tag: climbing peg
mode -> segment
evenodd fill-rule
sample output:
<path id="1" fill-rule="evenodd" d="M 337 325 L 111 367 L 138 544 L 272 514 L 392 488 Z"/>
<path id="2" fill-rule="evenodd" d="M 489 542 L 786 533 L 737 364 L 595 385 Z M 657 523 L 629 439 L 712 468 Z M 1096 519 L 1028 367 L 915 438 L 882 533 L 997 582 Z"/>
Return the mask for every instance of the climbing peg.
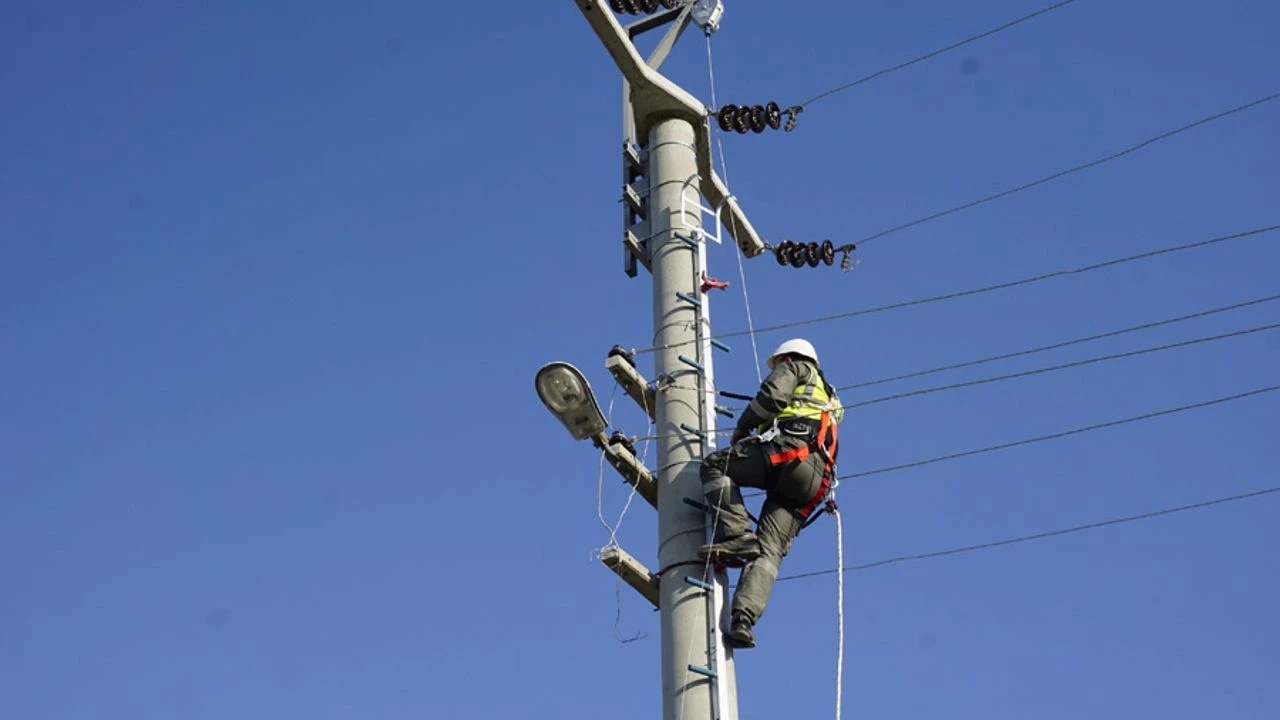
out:
<path id="1" fill-rule="evenodd" d="M 695 238 L 679 232 L 673 232 L 674 237 L 675 237 L 688 245 L 692 247 L 697 247 L 698 242 Z"/>
<path id="2" fill-rule="evenodd" d="M 710 510 L 706 504 L 686 497 L 681 500 L 688 505 L 704 512 L 709 512 Z"/>
<path id="3" fill-rule="evenodd" d="M 712 346 L 725 352 L 731 352 L 730 346 L 713 338 L 709 340 Z"/>
<path id="4" fill-rule="evenodd" d="M 704 439 L 706 438 L 706 433 L 698 428 L 695 428 L 685 423 L 681 423 L 679 427 L 687 432 L 694 434 Z"/>
<path id="5" fill-rule="evenodd" d="M 686 576 L 685 580 L 688 584 L 710 592 L 714 589 L 712 585 L 692 576 Z"/>
<path id="6" fill-rule="evenodd" d="M 677 360 L 693 368 L 700 373 L 705 373 L 705 368 L 698 362 L 683 355 L 679 355 Z"/>
<path id="7" fill-rule="evenodd" d="M 678 299 L 689 303 L 694 306 L 699 307 L 701 306 L 701 300 L 695 296 L 677 291 L 676 295 Z"/>

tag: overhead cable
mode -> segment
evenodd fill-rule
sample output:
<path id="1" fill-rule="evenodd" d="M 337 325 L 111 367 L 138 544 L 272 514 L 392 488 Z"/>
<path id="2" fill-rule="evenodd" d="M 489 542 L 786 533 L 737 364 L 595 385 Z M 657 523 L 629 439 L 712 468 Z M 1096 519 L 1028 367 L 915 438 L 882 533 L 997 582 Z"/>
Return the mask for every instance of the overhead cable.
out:
<path id="1" fill-rule="evenodd" d="M 1125 334 L 1176 323 L 1264 303 L 1280 300 L 1280 294 L 1265 297 L 1176 317 L 1142 324 L 1065 341 L 1035 347 L 1028 349 L 945 365 L 904 374 L 855 383 L 837 388 L 839 390 L 850 390 L 929 375 L 947 371 L 980 365 L 996 361 L 1015 358 Z"/>
<path id="2" fill-rule="evenodd" d="M 1163 255 L 1212 245 L 1280 230 L 1280 224 L 1276 224 L 1199 241 L 1166 247 L 1075 268 L 1059 270 L 1011 281 L 981 287 L 879 306 L 757 328 L 755 333 L 764 333 L 835 320 L 879 313 L 888 311 L 977 295 L 1039 282 L 1075 274 L 1079 274 Z M 721 339 L 744 335 L 747 331 L 718 334 Z M 672 344 L 667 346 L 647 348 L 646 352 L 679 346 Z"/>
<path id="3" fill-rule="evenodd" d="M 1213 499 L 1201 502 L 1116 518 L 1055 530 L 962 547 L 932 552 L 899 556 L 862 564 L 785 576 L 778 578 L 780 582 L 845 572 L 860 571 L 906 562 L 926 560 L 1038 540 L 1117 525 L 1145 520 L 1168 515 L 1196 510 L 1227 503 L 1246 500 L 1280 492 L 1280 487 L 1271 487 L 1257 491 Z"/>
<path id="4" fill-rule="evenodd" d="M 840 476 L 840 480 L 864 477 L 908 469 L 945 461 L 1056 439 L 1102 429 L 1211 406 L 1280 390 L 1280 384 L 1188 405 L 1152 412 L 1137 416 L 1092 425 L 1060 432 L 930 458 L 907 463 L 858 472 Z"/>
<path id="5" fill-rule="evenodd" d="M 898 393 L 844 405 L 845 410 L 911 397 L 1025 377 L 1107 361 L 1196 345 L 1280 328 L 1280 322 L 1212 336 L 1204 337 L 1168 344 L 1096 357 L 1040 368 L 945 385 Z"/>
<path id="6" fill-rule="evenodd" d="M 854 241 L 859 247 L 869 241 L 913 227 L 958 212 L 978 206 L 1049 182 L 1123 157 L 1150 145 L 1200 126 L 1247 110 L 1279 98 L 1280 91 L 1165 132 L 1107 156 L 1063 170 L 1030 182 L 911 221 L 873 234 Z"/>
<path id="7" fill-rule="evenodd" d="M 990 36 L 1042 15 L 1070 4 L 1076 0 L 1064 0 L 1050 6 L 952 44 L 890 67 L 885 68 L 845 84 L 823 92 L 800 104 L 801 109 L 821 99 L 854 87 L 879 77 L 908 67 L 958 48 L 962 46 Z"/>

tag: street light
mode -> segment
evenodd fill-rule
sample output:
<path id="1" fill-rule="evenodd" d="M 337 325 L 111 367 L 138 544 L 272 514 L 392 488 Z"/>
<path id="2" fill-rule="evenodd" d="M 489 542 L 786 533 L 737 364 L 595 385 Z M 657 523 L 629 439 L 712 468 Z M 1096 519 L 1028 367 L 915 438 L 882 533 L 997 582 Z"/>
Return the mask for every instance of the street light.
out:
<path id="1" fill-rule="evenodd" d="M 606 441 L 603 433 L 608 425 L 586 379 L 576 367 L 564 362 L 553 362 L 542 367 L 536 375 L 535 386 L 541 400 L 548 409 L 569 431 L 576 440 L 591 438 L 595 444 L 602 447 Z"/>

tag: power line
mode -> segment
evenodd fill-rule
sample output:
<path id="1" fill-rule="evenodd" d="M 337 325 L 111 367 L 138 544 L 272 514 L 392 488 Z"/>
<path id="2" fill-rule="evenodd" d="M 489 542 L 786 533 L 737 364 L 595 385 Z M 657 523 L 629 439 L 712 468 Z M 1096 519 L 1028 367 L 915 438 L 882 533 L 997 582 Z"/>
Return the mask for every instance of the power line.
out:
<path id="1" fill-rule="evenodd" d="M 1279 224 L 1198 241 L 1167 247 L 1071 269 L 1066 269 L 997 284 L 869 308 L 757 328 L 755 333 L 763 333 L 846 318 L 875 314 L 888 311 L 977 295 L 1034 283 L 1068 275 L 1084 273 L 1113 266 L 1257 235 L 1280 230 Z M 748 331 L 739 331 L 718 335 L 721 339 L 744 335 Z M 647 348 L 647 352 L 661 348 Z"/>
<path id="2" fill-rule="evenodd" d="M 851 311 L 739 331 L 718 334 L 716 338 L 723 339 L 743 336 L 753 332 L 758 334 L 848 318 L 881 313 L 888 311 L 977 295 L 1039 282 L 1069 275 L 1084 273 L 1113 266 L 1258 235 L 1280 230 L 1280 224 L 1276 224 L 1199 241 L 1170 246 L 1076 268 L 1060 270 L 1002 283 Z M 642 354 L 664 349 L 673 349 L 693 344 L 697 341 L 686 341 L 638 349 L 635 353 Z"/>
<path id="3" fill-rule="evenodd" d="M 841 92 L 882 76 L 908 67 L 958 48 L 965 45 L 990 36 L 1029 20 L 1072 3 L 1076 0 L 1064 0 L 1055 4 L 947 46 L 907 61 L 875 72 L 848 83 L 823 92 L 801 104 L 802 108 L 828 96 Z"/>
<path id="4" fill-rule="evenodd" d="M 1092 341 L 1199 318 L 1263 303 L 1280 300 L 1280 294 L 1265 297 L 1176 317 L 1152 322 L 1028 349 L 935 367 L 929 369 L 842 386 L 837 390 L 850 390 L 929 375 L 951 370 L 974 366 L 996 361 L 1020 357 Z"/>
<path id="5" fill-rule="evenodd" d="M 1124 157 L 1154 143 L 1171 137 L 1208 123 L 1252 108 L 1280 97 L 1280 93 L 1274 93 L 1264 97 L 1168 131 L 1112 154 L 1041 178 L 1025 184 L 972 201 L 878 232 L 855 241 L 857 245 L 955 213 L 1029 189 L 1062 177 Z"/>
<path id="6" fill-rule="evenodd" d="M 1032 541 L 1165 516 L 1258 497 L 1280 492 L 1280 487 L 1272 487 L 1257 491 L 1134 515 L 1125 516 L 1071 527 L 974 545 L 926 553 L 898 556 L 868 563 L 786 576 L 778 578 L 779 582 L 837 573 L 841 570 L 848 572 L 865 570 L 899 563 L 932 559 Z"/>
<path id="7" fill-rule="evenodd" d="M 1035 369 L 985 378 L 894 394 L 844 405 L 845 410 L 900 399 L 1030 376 L 1102 362 L 1195 345 L 1280 328 L 1280 322 L 1238 331 L 1119 353 L 1091 358 Z"/>
<path id="8" fill-rule="evenodd" d="M 1056 433 L 975 449 L 897 465 L 884 467 L 840 476 L 840 480 L 864 477 L 918 467 L 935 463 L 1061 438 L 1100 429 L 1108 428 L 1228 402 L 1279 390 L 1280 384 L 1193 404 L 1153 412 L 1128 418 L 1106 422 Z"/>

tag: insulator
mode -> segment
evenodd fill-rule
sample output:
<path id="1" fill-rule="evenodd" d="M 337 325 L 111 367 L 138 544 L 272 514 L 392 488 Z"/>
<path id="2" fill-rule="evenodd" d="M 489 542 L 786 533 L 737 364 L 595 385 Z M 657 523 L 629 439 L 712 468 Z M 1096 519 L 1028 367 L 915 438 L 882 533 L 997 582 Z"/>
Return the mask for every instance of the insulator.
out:
<path id="1" fill-rule="evenodd" d="M 622 14 L 627 13 L 626 7 L 623 0 L 610 0 L 609 4 L 615 13 Z"/>
<path id="2" fill-rule="evenodd" d="M 731 104 L 725 104 L 717 114 L 717 121 L 720 128 L 726 132 L 730 132 L 734 130 L 734 124 L 738 110 L 738 106 Z"/>
<path id="3" fill-rule="evenodd" d="M 766 121 L 769 127 L 777 131 L 781 126 L 781 110 L 779 104 L 771 100 L 765 107 Z"/>
<path id="4" fill-rule="evenodd" d="M 822 242 L 820 248 L 820 255 L 822 262 L 829 266 L 833 265 L 835 257 L 835 249 L 831 240 L 827 239 Z"/>
<path id="5" fill-rule="evenodd" d="M 780 265 L 788 265 L 789 252 L 792 246 L 792 242 L 789 240 L 785 240 L 775 248 L 775 254 L 777 261 Z"/>
<path id="6" fill-rule="evenodd" d="M 627 14 L 636 15 L 640 14 L 640 9 L 638 0 L 622 0 L 623 6 Z"/>
<path id="7" fill-rule="evenodd" d="M 767 128 L 766 109 L 760 105 L 756 105 L 752 107 L 751 122 L 751 130 L 756 133 L 761 133 Z"/>
<path id="8" fill-rule="evenodd" d="M 820 249 L 818 243 L 814 242 L 809 242 L 806 246 L 806 258 L 807 262 L 810 267 L 817 267 L 821 261 Z"/>
<path id="9" fill-rule="evenodd" d="M 660 5 L 659 0 L 639 0 L 638 3 L 643 11 L 647 14 L 652 14 L 656 12 Z"/>
<path id="10" fill-rule="evenodd" d="M 620 431 L 614 431 L 608 440 L 608 445 L 620 445 L 634 455 L 635 453 L 635 446 L 631 439 L 626 436 Z"/>
<path id="11" fill-rule="evenodd" d="M 792 267 L 797 268 L 803 267 L 806 263 L 808 254 L 806 246 L 802 243 L 795 243 L 790 249 L 789 256 L 789 260 Z"/>
<path id="12" fill-rule="evenodd" d="M 680 0 L 661 0 L 662 6 L 667 9 L 674 9 L 680 5 Z"/>
<path id="13" fill-rule="evenodd" d="M 636 367 L 636 363 L 634 359 L 635 352 L 627 350 L 620 345 L 614 345 L 608 353 L 609 357 L 620 356 L 629 364 L 633 367 Z"/>
<path id="14" fill-rule="evenodd" d="M 750 129 L 751 125 L 752 109 L 748 106 L 740 106 L 736 112 L 734 120 L 734 128 L 738 133 L 743 134 L 747 133 Z"/>

